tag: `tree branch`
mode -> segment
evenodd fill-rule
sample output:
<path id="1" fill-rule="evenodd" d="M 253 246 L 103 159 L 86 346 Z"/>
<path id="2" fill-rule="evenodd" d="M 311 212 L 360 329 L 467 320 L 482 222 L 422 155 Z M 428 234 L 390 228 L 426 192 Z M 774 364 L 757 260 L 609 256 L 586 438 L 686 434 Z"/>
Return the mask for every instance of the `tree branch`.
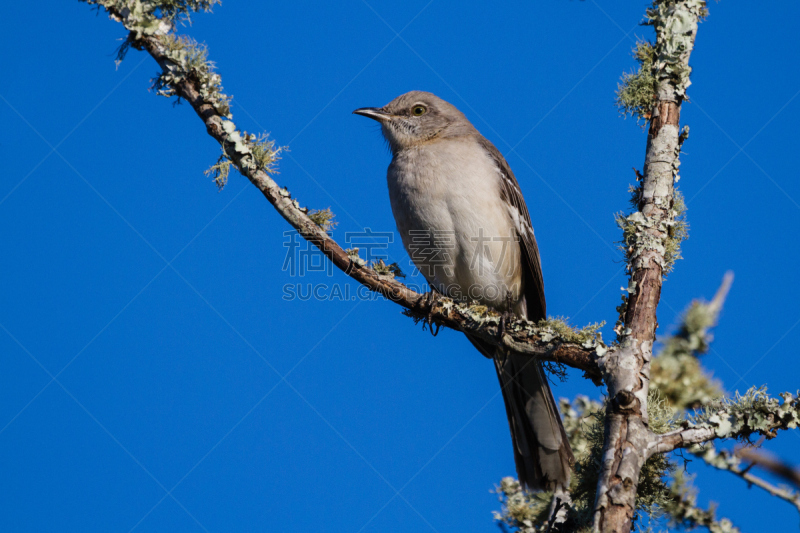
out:
<path id="1" fill-rule="evenodd" d="M 655 438 L 648 426 L 647 404 L 653 343 L 657 326 L 656 312 L 664 276 L 679 255 L 677 246 L 685 233 L 674 234 L 676 220 L 681 214 L 674 192 L 681 145 L 686 136 L 679 134 L 680 109 L 689 81 L 689 59 L 694 43 L 699 19 L 705 15 L 705 0 L 659 0 L 647 12 L 647 23 L 656 29 L 656 44 L 652 51 L 652 101 L 643 178 L 633 192 L 637 210 L 627 217 L 619 217 L 630 277 L 627 302 L 622 310 L 621 323 L 617 330 L 622 349 L 608 357 L 603 366 L 609 397 L 603 458 L 594 511 L 594 531 L 629 533 L 635 510 L 635 500 L 639 475 L 646 458 L 646 450 Z"/>
<path id="2" fill-rule="evenodd" d="M 787 392 L 781 394 L 782 401 L 769 397 L 764 389 L 751 388 L 743 396 L 738 394 L 732 399 L 718 399 L 708 406 L 682 429 L 660 435 L 652 444 L 647 454 L 668 452 L 678 448 L 683 448 L 717 439 L 733 438 L 740 439 L 747 439 L 755 434 L 771 439 L 777 436 L 777 431 L 797 428 L 800 423 L 800 397 Z"/>
<path id="3" fill-rule="evenodd" d="M 776 475 L 783 478 L 793 484 L 796 488 L 800 489 L 800 470 L 764 452 L 760 453 L 750 448 L 742 448 L 736 454 L 737 457 L 751 462 L 751 466 L 756 465 L 771 472 Z M 800 501 L 800 496 L 797 497 Z M 800 506 L 797 507 L 800 511 Z"/>
<path id="4" fill-rule="evenodd" d="M 491 309 L 471 303 L 458 302 L 443 297 L 430 309 L 423 304 L 423 295 L 410 289 L 389 275 L 380 274 L 342 248 L 314 221 L 285 188 L 281 188 L 270 176 L 277 153 L 266 153 L 272 145 L 239 131 L 233 122 L 228 105 L 228 97 L 222 93 L 219 77 L 205 57 L 205 49 L 187 38 L 174 37 L 172 19 L 156 17 L 154 7 L 139 0 L 83 0 L 106 8 L 111 19 L 121 22 L 130 33 L 128 39 L 121 49 L 120 56 L 129 47 L 147 51 L 163 70 L 153 86 L 161 94 L 180 97 L 188 102 L 205 125 L 207 132 L 221 144 L 225 166 L 229 161 L 257 188 L 279 213 L 303 238 L 312 243 L 339 269 L 362 285 L 420 316 L 424 315 L 438 324 L 459 331 L 467 332 L 491 344 L 504 346 L 516 352 L 567 365 L 584 371 L 587 376 L 599 384 L 602 377 L 597 360 L 610 352 L 599 335 L 554 326 L 553 320 L 536 324 L 523 320 L 516 320 L 505 326 L 503 338 L 499 338 L 501 314 Z M 183 0 L 178 3 L 177 14 L 191 10 L 206 9 L 215 2 L 209 0 Z"/>
<path id="5" fill-rule="evenodd" d="M 733 273 L 727 272 L 713 299 L 709 302 L 695 299 L 681 317 L 680 324 L 675 334 L 664 340 L 662 348 L 652 361 L 650 387 L 657 389 L 673 408 L 681 410 L 697 409 L 723 395 L 721 385 L 701 368 L 698 357 L 706 352 L 713 338 L 710 329 L 716 325 L 720 311 L 733 279 Z"/>
<path id="6" fill-rule="evenodd" d="M 708 464 L 718 469 L 730 472 L 744 480 L 750 485 L 754 485 L 766 491 L 770 494 L 786 501 L 793 505 L 800 512 L 800 493 L 794 491 L 789 488 L 776 486 L 756 476 L 750 472 L 750 466 L 744 467 L 740 466 L 742 462 L 738 454 L 732 454 L 726 450 L 719 452 L 711 445 L 702 446 L 698 445 L 688 447 L 688 451 Z M 748 453 L 748 458 L 752 458 Z"/>

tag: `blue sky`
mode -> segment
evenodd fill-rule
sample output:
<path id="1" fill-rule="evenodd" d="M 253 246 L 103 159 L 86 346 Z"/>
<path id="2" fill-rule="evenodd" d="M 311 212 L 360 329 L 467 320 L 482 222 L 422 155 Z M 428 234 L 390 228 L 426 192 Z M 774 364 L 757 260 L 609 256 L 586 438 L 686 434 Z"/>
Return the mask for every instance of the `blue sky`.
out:
<path id="1" fill-rule="evenodd" d="M 287 225 L 245 179 L 235 174 L 221 193 L 203 173 L 220 152 L 192 111 L 147 91 L 158 67 L 144 54 L 133 50 L 117 70 L 113 61 L 123 28 L 75 1 L 53 3 L 33 16 L 23 1 L 3 3 L 0 151 L 6 164 L 0 180 L 0 276 L 0 493 L 0 529 L 7 531 L 493 531 L 494 484 L 514 470 L 506 419 L 492 366 L 453 331 L 431 338 L 387 301 L 282 300 L 286 283 L 353 285 L 342 273 L 313 272 L 300 279 L 283 270 Z M 409 89 L 429 90 L 457 105 L 506 156 L 525 194 L 541 250 L 549 312 L 582 324 L 606 319 L 609 340 L 624 277 L 612 214 L 627 207 L 627 187 L 642 166 L 646 136 L 633 120 L 620 119 L 612 101 L 619 74 L 634 67 L 630 47 L 651 30 L 637 26 L 647 2 L 575 1 L 498 3 L 429 1 L 227 2 L 182 30 L 209 45 L 240 128 L 269 132 L 278 144 L 288 146 L 277 179 L 307 207 L 332 209 L 337 215 L 336 239 L 353 230 L 395 231 L 384 178 L 389 158 L 375 124 L 349 113 L 357 107 L 382 105 Z M 705 364 L 731 392 L 766 383 L 773 393 L 797 390 L 800 380 L 799 246 L 800 190 L 795 159 L 800 104 L 796 28 L 800 5 L 782 0 L 763 10 L 733 2 L 712 3 L 692 57 L 694 74 L 681 121 L 692 128 L 683 154 L 680 186 L 688 201 L 691 231 L 680 262 L 663 287 L 659 332 L 666 333 L 692 298 L 710 297 L 729 268 L 737 276 Z M 797 528 L 796 510 L 733 477 L 692 462 L 703 505 L 711 500 L 744 531 L 760 531 L 767 515 L 774 531 Z M 795 429 L 766 446 L 796 464 L 800 433 Z M 602 391 L 575 373 L 554 394 L 600 396 Z M 398 239 L 387 250 L 394 261 L 404 258 Z"/>

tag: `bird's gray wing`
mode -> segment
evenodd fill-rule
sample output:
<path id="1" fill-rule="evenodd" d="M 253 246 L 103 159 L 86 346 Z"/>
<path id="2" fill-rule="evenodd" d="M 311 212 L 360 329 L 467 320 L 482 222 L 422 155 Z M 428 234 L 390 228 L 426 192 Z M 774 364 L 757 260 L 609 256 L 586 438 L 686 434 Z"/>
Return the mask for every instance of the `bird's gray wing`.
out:
<path id="1" fill-rule="evenodd" d="M 566 490 L 568 486 L 574 457 L 554 399 L 540 361 L 522 355 L 506 353 L 503 348 L 493 348 L 483 341 L 468 337 L 483 354 L 494 359 L 509 421 L 519 481 L 527 489 Z M 476 134 L 479 144 L 494 160 L 501 175 L 500 184 L 502 197 L 509 205 L 510 215 L 514 220 L 521 248 L 526 319 L 536 321 L 546 317 L 546 309 L 543 280 L 539 253 L 529 214 L 517 181 L 506 160 L 492 143 L 480 135 Z"/>
<path id="2" fill-rule="evenodd" d="M 546 317 L 546 305 L 542 272 L 539 252 L 529 213 L 517 181 L 507 162 L 497 148 L 489 141 L 481 135 L 477 134 L 477 139 L 480 144 L 494 160 L 501 173 L 501 195 L 516 211 L 517 216 L 515 221 L 522 251 L 524 276 L 524 294 L 526 301 L 527 319 L 536 322 Z"/>

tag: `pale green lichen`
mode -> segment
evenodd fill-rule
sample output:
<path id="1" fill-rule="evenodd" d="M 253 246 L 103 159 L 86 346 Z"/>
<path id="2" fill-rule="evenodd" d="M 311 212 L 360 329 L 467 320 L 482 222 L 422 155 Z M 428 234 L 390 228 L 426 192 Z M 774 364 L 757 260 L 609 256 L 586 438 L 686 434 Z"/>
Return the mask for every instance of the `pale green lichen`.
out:
<path id="1" fill-rule="evenodd" d="M 159 19 L 163 18 L 172 21 L 179 19 L 190 21 L 191 12 L 210 12 L 215 5 L 220 5 L 222 0 L 78 0 L 87 4 L 105 8 L 125 18 L 127 24 L 135 25 L 142 24 L 143 19 L 150 18 Z"/>
<path id="2" fill-rule="evenodd" d="M 118 61 L 122 59 L 131 43 L 144 37 L 167 32 L 172 26 L 172 22 L 169 17 L 162 18 L 158 16 L 159 2 L 153 1 L 149 2 L 140 0 L 79 0 L 91 5 L 105 8 L 109 13 L 109 17 L 122 23 L 131 34 L 121 48 L 118 54 Z"/>
<path id="3" fill-rule="evenodd" d="M 586 456 L 589 452 L 592 439 L 587 438 L 587 431 L 590 430 L 595 421 L 593 417 L 604 408 L 604 404 L 600 402 L 583 395 L 578 395 L 574 400 L 570 401 L 565 398 L 561 398 L 559 402 L 559 407 L 563 424 L 574 454 L 581 457 Z"/>
<path id="4" fill-rule="evenodd" d="M 138 42 L 141 38 L 160 34 L 166 34 L 172 30 L 177 20 L 191 22 L 191 13 L 201 11 L 209 12 L 214 5 L 219 4 L 221 0 L 79 0 L 90 4 L 105 8 L 112 19 L 122 22 L 130 34 L 117 51 L 116 63 L 119 64 L 124 58 L 131 46 L 139 47 Z"/>
<path id="5" fill-rule="evenodd" d="M 585 460 L 599 444 L 602 448 L 603 432 L 602 412 L 604 405 L 585 396 L 578 396 L 572 403 L 562 398 L 560 406 L 564 428 L 576 459 L 575 473 L 572 477 L 570 489 L 573 503 L 563 528 L 566 531 L 580 531 L 589 526 L 591 519 L 591 512 L 597 479 L 597 469 L 588 469 Z M 524 491 L 517 480 L 511 477 L 505 477 L 495 489 L 501 504 L 501 511 L 494 513 L 494 519 L 508 530 L 524 533 L 542 533 L 548 529 L 548 515 L 553 493 L 543 491 L 531 493 Z"/>
<path id="6" fill-rule="evenodd" d="M 313 210 L 308 213 L 308 217 L 318 226 L 324 231 L 328 232 L 334 229 L 338 223 L 335 219 L 334 221 L 335 215 L 329 207 L 321 210 Z"/>
<path id="7" fill-rule="evenodd" d="M 498 499 L 501 503 L 501 511 L 493 511 L 494 519 L 503 526 L 503 530 L 519 531 L 521 533 L 538 533 L 547 525 L 551 494 L 546 492 L 540 492 L 528 493 L 524 491 L 518 481 L 512 477 L 505 477 L 500 481 L 500 485 L 495 487 L 494 492 L 498 494 Z"/>
<path id="8" fill-rule="evenodd" d="M 275 142 L 269 138 L 268 134 L 262 133 L 256 136 L 249 135 L 251 154 L 256 167 L 258 169 L 271 174 L 275 174 L 277 161 L 281 158 L 281 153 L 288 149 L 285 147 L 276 147 Z"/>
<path id="9" fill-rule="evenodd" d="M 184 18 L 190 22 L 190 13 L 199 11 L 210 12 L 214 5 L 221 5 L 221 0 L 151 0 L 147 1 L 143 0 L 141 3 L 151 8 L 156 15 L 160 14 L 162 16 L 172 20 L 179 18 Z"/>
<path id="10" fill-rule="evenodd" d="M 696 357 L 682 353 L 671 356 L 660 356 L 653 359 L 651 366 L 651 379 L 650 386 L 659 390 L 674 408 L 684 410 L 697 409 L 722 395 L 723 391 L 720 383 L 705 372 Z"/>
<path id="11" fill-rule="evenodd" d="M 697 300 L 693 301 L 681 317 L 679 325 L 675 333 L 662 342 L 662 347 L 654 358 L 651 367 L 651 387 L 657 387 L 670 402 L 674 408 L 683 410 L 696 409 L 723 395 L 721 383 L 710 376 L 700 365 L 697 357 L 707 352 L 713 337 L 709 329 L 716 325 L 723 298 L 714 298 L 721 301 L 708 302 Z"/>
<path id="12" fill-rule="evenodd" d="M 373 261 L 372 266 L 373 270 L 380 275 L 384 276 L 388 276 L 391 278 L 405 278 L 405 275 L 397 264 L 396 262 L 389 264 L 385 263 L 383 259 L 378 259 L 377 261 Z"/>
<path id="13" fill-rule="evenodd" d="M 707 509 L 703 509 L 697 506 L 697 491 L 693 486 L 690 477 L 677 470 L 672 476 L 672 481 L 669 487 L 669 494 L 671 498 L 665 504 L 663 509 L 668 518 L 669 526 L 689 530 L 704 527 L 711 533 L 740 533 L 739 529 L 727 518 L 717 519 L 715 506 L 713 504 Z"/>
<path id="14" fill-rule="evenodd" d="M 565 430 L 576 459 L 575 470 L 571 480 L 570 489 L 572 504 L 565 522 L 559 531 L 586 531 L 590 529 L 604 441 L 605 405 L 580 395 L 574 402 L 561 399 L 560 406 Z M 525 533 L 542 533 L 548 530 L 548 513 L 552 495 L 548 492 L 525 493 L 515 479 L 506 477 L 496 489 L 502 506 L 501 511 L 494 513 L 495 519 L 509 530 Z M 657 454 L 644 463 L 639 480 L 636 501 L 636 512 L 658 517 L 672 499 L 666 476 L 676 468 L 665 455 Z M 676 428 L 674 413 L 667 403 L 655 391 L 651 391 L 648 401 L 648 413 L 651 429 L 657 433 L 663 433 Z"/>
<path id="15" fill-rule="evenodd" d="M 666 87 L 672 87 L 679 96 L 685 96 L 691 70 L 686 63 L 692 47 L 698 19 L 706 15 L 705 2 L 701 0 L 663 0 L 654 3 L 647 13 L 647 22 L 656 28 L 657 37 L 655 45 L 644 41 L 637 43 L 634 54 L 641 67 L 637 72 L 624 75 L 617 91 L 617 103 L 622 113 L 646 120 L 650 117 L 657 94 Z M 642 189 L 638 182 L 643 178 L 637 170 L 637 186 L 630 186 L 631 202 L 634 212 L 628 215 L 621 213 L 615 214 L 615 221 L 622 230 L 621 248 L 625 255 L 630 272 L 642 266 L 637 260 L 651 249 L 656 254 L 647 254 L 648 258 L 659 263 L 664 277 L 671 272 L 676 261 L 681 258 L 681 244 L 688 236 L 688 225 L 685 218 L 686 206 L 682 196 L 678 190 L 674 190 L 668 206 L 664 206 L 664 199 L 656 198 L 656 207 L 667 208 L 666 216 L 661 213 L 651 213 L 648 217 L 641 212 Z M 679 136 L 672 162 L 673 184 L 680 180 L 679 172 L 681 146 L 688 136 L 688 127 L 684 127 Z M 674 99 L 669 90 L 662 98 Z"/>
<path id="16" fill-rule="evenodd" d="M 627 215 L 621 212 L 615 214 L 615 221 L 622 232 L 622 237 L 619 248 L 624 254 L 629 271 L 635 270 L 638 259 L 648 250 L 653 250 L 657 252 L 657 257 L 653 258 L 659 262 L 662 268 L 662 274 L 665 278 L 673 269 L 676 261 L 681 258 L 681 244 L 688 236 L 688 223 L 686 219 L 686 206 L 682 195 L 676 188 L 673 193 L 673 200 L 667 217 L 646 216 L 639 210 Z"/>
<path id="17" fill-rule="evenodd" d="M 676 417 L 676 413 L 667 398 L 664 397 L 658 389 L 651 389 L 648 392 L 648 421 L 649 427 L 655 434 L 662 434 L 677 428 L 678 426 L 678 421 Z"/>
<path id="18" fill-rule="evenodd" d="M 247 161 L 251 169 L 260 170 L 272 174 L 277 173 L 276 166 L 277 162 L 280 158 L 280 153 L 286 148 L 280 147 L 276 148 L 274 142 L 264 133 L 257 135 L 245 132 L 241 133 L 234 129 L 227 136 L 226 144 L 232 145 L 236 151 L 250 156 Z M 217 162 L 203 173 L 213 179 L 219 190 L 222 190 L 227 183 L 232 162 L 224 150 Z M 292 201 L 300 211 L 307 212 L 306 208 L 301 208 L 295 199 Z M 227 120 L 224 124 L 234 124 Z M 336 224 L 332 222 L 332 226 Z"/>
<path id="19" fill-rule="evenodd" d="M 655 100 L 657 81 L 653 74 L 653 67 L 655 56 L 655 50 L 652 43 L 645 41 L 638 41 L 633 50 L 633 56 L 640 65 L 635 72 L 624 73 L 616 90 L 616 104 L 623 116 L 636 117 L 637 122 L 649 120 Z"/>
<path id="20" fill-rule="evenodd" d="M 682 314 L 679 325 L 676 332 L 664 342 L 663 348 L 658 355 L 662 357 L 674 357 L 681 354 L 696 356 L 702 355 L 708 351 L 710 344 L 713 340 L 713 335 L 709 330 L 716 325 L 720 309 L 715 303 L 698 300 L 694 300 Z"/>
<path id="21" fill-rule="evenodd" d="M 657 38 L 655 45 L 654 75 L 658 82 L 667 81 L 673 85 L 678 95 L 685 96 L 686 90 L 690 84 L 689 77 L 692 69 L 686 63 L 684 55 L 690 53 L 693 47 L 698 21 L 706 17 L 708 13 L 705 0 L 657 0 L 646 12 L 646 24 L 653 26 L 656 30 Z"/>
<path id="22" fill-rule="evenodd" d="M 222 117 L 230 119 L 230 98 L 222 92 L 221 77 L 216 73 L 214 64 L 208 60 L 207 47 L 186 36 L 182 36 L 172 33 L 174 19 L 179 16 L 188 17 L 191 12 L 203 10 L 207 11 L 219 1 L 215 0 L 82 0 L 92 4 L 105 7 L 112 18 L 121 22 L 131 33 L 120 49 L 117 60 L 121 60 L 130 46 L 141 47 L 141 38 L 150 37 L 158 42 L 159 51 L 164 55 L 167 63 L 161 73 L 154 79 L 152 88 L 157 94 L 169 97 L 179 96 L 178 85 L 190 79 L 205 102 L 213 106 L 214 110 Z"/>
<path id="23" fill-rule="evenodd" d="M 670 499 L 667 476 L 677 468 L 666 454 L 653 454 L 644 464 L 640 473 L 636 496 L 636 512 L 646 514 L 652 517 L 657 517 L 663 514 L 664 507 Z M 655 434 L 662 434 L 677 428 L 677 422 L 675 418 L 675 412 L 661 396 L 657 389 L 651 388 L 648 393 L 647 411 L 649 427 Z M 602 444 L 597 456 L 601 458 L 602 450 Z"/>
<path id="24" fill-rule="evenodd" d="M 713 429 L 716 438 L 731 438 L 745 440 L 755 434 L 762 435 L 768 439 L 775 438 L 778 430 L 795 429 L 800 421 L 800 397 L 787 392 L 780 394 L 782 400 L 769 397 L 765 387 L 752 387 L 741 396 L 737 391 L 732 398 L 720 398 L 708 403 L 704 408 L 685 422 L 688 427 Z"/>
<path id="25" fill-rule="evenodd" d="M 231 165 L 231 161 L 224 155 L 219 158 L 217 162 L 204 172 L 205 175 L 213 179 L 220 192 L 227 183 Z"/>
<path id="26" fill-rule="evenodd" d="M 636 117 L 638 121 L 646 121 L 650 118 L 660 82 L 666 81 L 673 85 L 678 96 L 685 96 L 686 90 L 690 84 L 691 67 L 687 65 L 685 55 L 691 52 L 698 22 L 707 15 L 706 2 L 702 0 L 661 0 L 653 3 L 646 13 L 646 24 L 654 27 L 657 35 L 656 42 L 641 41 L 636 44 L 632 54 L 640 65 L 635 72 L 624 73 L 616 93 L 616 104 L 623 115 Z"/>
<path id="27" fill-rule="evenodd" d="M 359 248 L 350 248 L 345 250 L 345 252 L 348 256 L 352 262 L 360 266 L 366 266 L 366 261 L 359 256 Z"/>
<path id="28" fill-rule="evenodd" d="M 600 329 L 604 326 L 605 322 L 591 324 L 581 328 L 576 328 L 568 324 L 565 318 L 557 317 L 551 317 L 535 323 L 519 319 L 507 321 L 505 325 L 505 332 L 525 333 L 528 337 L 538 337 L 541 342 L 554 344 L 565 343 L 571 343 L 578 344 L 587 349 L 594 349 L 598 356 L 605 354 L 608 348 L 603 341 Z M 502 314 L 493 309 L 477 301 L 461 302 L 456 301 L 451 303 L 458 305 L 457 312 L 465 318 L 467 328 L 481 329 L 487 326 L 499 326 L 502 319 Z M 562 365 L 545 361 L 545 366 L 556 375 L 560 376 L 564 375 L 564 369 Z M 408 311 L 404 313 L 416 319 L 420 318 L 418 314 L 413 311 Z"/>
<path id="29" fill-rule="evenodd" d="M 262 171 L 272 174 L 276 173 L 275 164 L 280 158 L 280 153 L 286 149 L 282 147 L 276 148 L 274 142 L 268 138 L 267 134 L 257 135 L 239 131 L 231 120 L 224 120 L 222 124 L 222 129 L 225 135 L 222 144 L 226 156 L 233 156 L 238 158 L 239 162 L 238 166 L 240 171 L 245 170 L 251 173 Z M 280 191 L 281 195 L 287 198 L 291 196 L 286 189 Z M 237 154 L 231 155 L 231 151 Z"/>
<path id="30" fill-rule="evenodd" d="M 230 97 L 222 93 L 221 77 L 215 71 L 215 64 L 208 60 L 208 51 L 206 45 L 198 43 L 190 37 L 177 35 L 171 33 L 161 37 L 159 41 L 162 46 L 162 50 L 169 62 L 159 76 L 153 80 L 152 88 L 159 95 L 168 97 L 179 96 L 177 88 L 179 84 L 190 79 L 194 82 L 195 86 L 205 102 L 212 105 L 217 113 L 221 116 L 230 119 Z"/>
<path id="31" fill-rule="evenodd" d="M 600 330 L 605 324 L 605 322 L 590 324 L 580 329 L 574 327 L 568 324 L 567 319 L 563 317 L 549 317 L 551 318 L 540 320 L 537 324 L 537 328 L 542 339 L 542 341 L 547 342 L 558 339 L 562 342 L 578 344 L 586 348 L 592 348 L 603 344 L 602 337 Z"/>
<path id="32" fill-rule="evenodd" d="M 707 16 L 706 0 L 660 0 L 653 3 L 646 13 L 645 24 L 653 26 L 656 31 L 656 42 L 638 41 L 633 50 L 633 55 L 639 64 L 638 69 L 634 72 L 623 74 L 616 93 L 616 104 L 623 116 L 634 116 L 639 121 L 647 121 L 651 116 L 660 82 L 669 82 L 679 96 L 684 97 L 690 82 L 691 67 L 686 63 L 686 55 L 692 51 L 698 21 Z"/>
<path id="33" fill-rule="evenodd" d="M 671 211 L 671 219 L 668 223 L 667 228 L 667 236 L 664 246 L 664 262 L 665 260 L 664 275 L 672 271 L 675 263 L 678 259 L 682 259 L 681 250 L 681 245 L 688 237 L 688 233 L 689 225 L 686 219 L 686 207 L 683 195 L 676 187 L 673 193 L 673 205 Z"/>
<path id="34" fill-rule="evenodd" d="M 472 318 L 477 320 L 484 319 L 490 319 L 489 322 L 491 322 L 491 319 L 499 319 L 500 315 L 491 308 L 485 305 L 480 304 L 475 301 L 471 301 L 466 310 L 468 314 L 472 315 Z"/>
<path id="35" fill-rule="evenodd" d="M 639 210 L 627 215 L 620 213 L 615 214 L 615 221 L 622 232 L 622 239 L 620 243 L 620 249 L 625 255 L 629 270 L 635 269 L 635 262 L 646 250 L 655 250 L 659 257 L 663 257 L 665 250 L 665 237 L 660 237 L 652 233 L 667 235 L 667 222 L 658 217 L 647 217 Z M 647 231 L 653 229 L 658 230 L 657 232 Z"/>
<path id="36" fill-rule="evenodd" d="M 144 46 L 155 48 L 153 54 L 163 67 L 162 71 L 153 81 L 152 89 L 159 95 L 179 98 L 190 88 L 190 92 L 197 91 L 204 102 L 210 105 L 221 120 L 213 126 L 222 128 L 223 158 L 210 168 L 207 174 L 213 177 L 219 188 L 224 187 L 229 173 L 229 164 L 235 164 L 240 171 L 251 174 L 258 171 L 276 173 L 275 164 L 285 148 L 277 146 L 266 134 L 254 135 L 239 131 L 233 122 L 230 107 L 230 97 L 223 93 L 220 76 L 216 73 L 214 64 L 208 60 L 207 47 L 186 36 L 172 34 L 175 19 L 181 17 L 187 18 L 191 12 L 210 9 L 218 0 L 84 0 L 91 4 L 105 7 L 112 18 L 123 23 L 131 33 L 120 51 L 119 60 L 130 46 L 140 48 Z"/>

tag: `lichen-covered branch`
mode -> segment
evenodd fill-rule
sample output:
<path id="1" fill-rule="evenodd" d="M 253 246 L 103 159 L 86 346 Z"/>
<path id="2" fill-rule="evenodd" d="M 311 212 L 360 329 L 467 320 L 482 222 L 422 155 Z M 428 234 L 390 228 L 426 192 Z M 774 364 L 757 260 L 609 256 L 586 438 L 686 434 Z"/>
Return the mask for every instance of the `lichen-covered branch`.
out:
<path id="1" fill-rule="evenodd" d="M 694 444 L 700 444 L 716 439 L 748 439 L 755 434 L 770 439 L 774 438 L 779 430 L 785 430 L 797 428 L 800 421 L 800 396 L 787 392 L 780 394 L 781 400 L 769 396 L 764 388 L 753 387 L 743 395 L 736 394 L 732 399 L 723 398 L 713 401 L 695 416 L 685 422 L 684 428 L 659 436 L 648 453 L 662 453 L 671 451 L 677 448 L 686 448 Z"/>
<path id="2" fill-rule="evenodd" d="M 580 395 L 572 402 L 562 399 L 560 403 L 561 414 L 565 429 L 576 458 L 576 467 L 570 489 L 573 501 L 565 522 L 553 528 L 548 520 L 552 494 L 546 492 L 526 493 L 516 480 L 509 477 L 503 479 L 495 490 L 501 503 L 501 510 L 494 513 L 494 517 L 504 530 L 525 533 L 565 532 L 582 533 L 591 530 L 593 505 L 602 453 L 605 410 L 603 404 Z M 717 519 L 714 507 L 704 509 L 697 506 L 695 489 L 680 467 L 662 453 L 648 458 L 640 473 L 635 506 L 637 514 L 647 514 L 653 518 L 666 518 L 670 525 L 689 530 L 702 527 L 714 533 L 736 533 L 740 531 L 726 518 Z M 651 389 L 648 403 L 650 426 L 655 434 L 663 433 L 675 428 L 674 412 L 655 389 Z M 793 492 L 766 484 L 770 491 L 785 499 Z M 755 483 L 764 483 L 757 477 L 746 474 Z M 689 452 L 702 451 L 701 447 L 691 447 Z M 711 465 L 716 463 L 707 455 Z"/>
<path id="3" fill-rule="evenodd" d="M 566 520 L 556 527 L 549 522 L 552 494 L 547 492 L 525 493 L 514 478 L 504 478 L 497 489 L 502 506 L 501 512 L 495 512 L 495 519 L 507 528 L 524 533 L 538 533 L 554 531 L 571 532 L 583 532 L 591 529 L 596 489 L 603 450 L 605 405 L 580 395 L 572 403 L 562 399 L 560 403 L 561 414 L 567 436 L 576 458 L 575 471 L 570 484 L 572 503 L 566 514 Z M 664 454 L 650 458 L 641 469 L 635 503 L 636 513 L 655 515 L 674 499 L 667 482 L 667 477 L 676 467 Z M 674 429 L 674 413 L 656 391 L 652 391 L 648 404 L 651 427 L 656 434 Z"/>
<path id="4" fill-rule="evenodd" d="M 601 377 L 597 361 L 610 350 L 594 330 L 590 334 L 569 328 L 563 329 L 560 321 L 544 321 L 538 324 L 517 320 L 508 325 L 500 339 L 500 314 L 486 307 L 442 298 L 429 309 L 423 303 L 423 296 L 394 279 L 394 272 L 377 271 L 340 247 L 327 233 L 329 217 L 324 211 L 311 214 L 272 179 L 273 166 L 280 153 L 273 143 L 264 137 L 241 132 L 232 120 L 228 97 L 223 93 L 220 78 L 207 58 L 205 48 L 188 38 L 173 35 L 173 20 L 192 11 L 207 10 L 217 2 L 213 0 L 82 0 L 106 9 L 112 19 L 121 22 L 129 32 L 128 39 L 121 49 L 121 55 L 130 47 L 147 51 L 163 70 L 154 83 L 154 88 L 159 94 L 178 97 L 189 103 L 204 124 L 208 133 L 221 144 L 223 155 L 209 171 L 219 186 L 223 187 L 232 164 L 255 185 L 283 218 L 307 240 L 321 250 L 334 265 L 359 283 L 415 313 L 425 316 L 440 325 L 461 331 L 467 331 L 487 342 L 504 346 L 514 351 L 583 370 L 591 378 L 599 384 Z"/>
<path id="5" fill-rule="evenodd" d="M 713 504 L 709 509 L 703 509 L 697 506 L 696 497 L 696 492 L 685 477 L 677 470 L 673 476 L 673 481 L 670 485 L 669 492 L 670 497 L 663 506 L 663 511 L 669 516 L 669 524 L 674 527 L 690 530 L 700 527 L 704 527 L 711 533 L 740 533 L 739 529 L 732 524 L 728 518 L 717 519 Z"/>
<path id="6" fill-rule="evenodd" d="M 655 28 L 656 34 L 651 73 L 655 81 L 644 168 L 633 195 L 636 211 L 621 220 L 629 277 L 628 296 L 621 309 L 621 320 L 617 330 L 621 348 L 602 362 L 609 397 L 602 468 L 598 483 L 593 526 L 597 532 L 630 532 L 635 510 L 635 501 L 640 471 L 648 458 L 645 451 L 655 439 L 648 425 L 647 404 L 653 343 L 657 326 L 656 314 L 663 279 L 678 256 L 680 240 L 685 237 L 685 230 L 676 232 L 676 220 L 681 220 L 680 202 L 676 202 L 674 185 L 678 178 L 679 156 L 684 136 L 679 131 L 680 108 L 689 84 L 689 58 L 693 47 L 699 21 L 706 13 L 704 0 L 658 0 L 646 11 L 647 23 Z"/>
<path id="7" fill-rule="evenodd" d="M 733 281 L 733 272 L 727 272 L 713 299 L 709 302 L 695 300 L 683 315 L 679 329 L 674 335 L 670 337 L 658 356 L 673 357 L 677 354 L 685 354 L 695 356 L 705 354 L 713 338 L 709 330 L 717 324 L 718 317 Z"/>
<path id="8" fill-rule="evenodd" d="M 756 486 L 766 491 L 772 495 L 789 502 L 800 512 L 800 493 L 787 487 L 780 487 L 766 481 L 750 472 L 750 467 L 742 465 L 743 461 L 738 454 L 733 454 L 726 450 L 719 451 L 712 444 L 692 445 L 686 450 L 715 468 L 730 472 L 746 481 L 748 484 Z"/>
<path id="9" fill-rule="evenodd" d="M 733 274 L 729 272 L 725 276 L 721 285 L 713 299 L 709 302 L 695 300 L 683 314 L 677 331 L 663 343 L 663 347 L 652 361 L 650 386 L 658 389 L 674 409 L 684 410 L 696 409 L 723 395 L 721 385 L 707 374 L 700 366 L 698 357 L 706 352 L 713 338 L 710 329 L 716 325 L 718 316 L 733 280 Z"/>

